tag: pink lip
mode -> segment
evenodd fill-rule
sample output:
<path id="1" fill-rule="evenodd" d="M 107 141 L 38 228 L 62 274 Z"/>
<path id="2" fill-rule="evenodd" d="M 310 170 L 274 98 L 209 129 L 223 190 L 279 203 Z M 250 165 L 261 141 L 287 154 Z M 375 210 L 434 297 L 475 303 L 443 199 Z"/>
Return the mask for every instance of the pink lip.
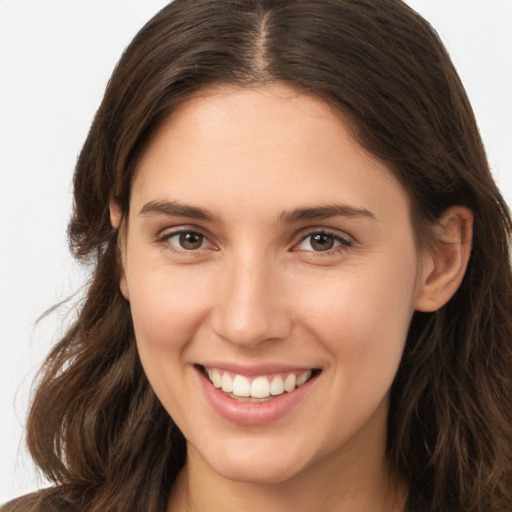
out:
<path id="1" fill-rule="evenodd" d="M 196 372 L 198 376 L 207 399 L 212 407 L 220 416 L 228 421 L 244 426 L 260 426 L 274 422 L 285 416 L 297 406 L 304 399 L 318 378 L 314 378 L 289 393 L 284 393 L 266 402 L 259 402 L 259 403 L 240 401 L 231 398 L 223 392 L 215 387 L 203 373 L 201 369 L 196 368 Z M 267 365 L 264 373 L 272 373 Z M 257 373 L 250 372 L 252 375 Z"/>

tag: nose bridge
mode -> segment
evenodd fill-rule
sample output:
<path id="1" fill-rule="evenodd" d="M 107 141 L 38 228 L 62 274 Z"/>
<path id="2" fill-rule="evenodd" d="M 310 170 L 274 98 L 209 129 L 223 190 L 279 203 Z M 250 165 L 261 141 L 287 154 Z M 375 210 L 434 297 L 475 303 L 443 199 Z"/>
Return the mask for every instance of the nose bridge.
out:
<path id="1" fill-rule="evenodd" d="M 284 298 L 279 291 L 279 273 L 275 263 L 260 250 L 245 250 L 233 256 L 226 261 L 222 279 L 219 285 L 219 291 L 215 309 L 213 313 L 213 327 L 216 333 L 234 345 L 255 346 L 264 341 L 285 338 L 290 331 L 291 325 Z"/>

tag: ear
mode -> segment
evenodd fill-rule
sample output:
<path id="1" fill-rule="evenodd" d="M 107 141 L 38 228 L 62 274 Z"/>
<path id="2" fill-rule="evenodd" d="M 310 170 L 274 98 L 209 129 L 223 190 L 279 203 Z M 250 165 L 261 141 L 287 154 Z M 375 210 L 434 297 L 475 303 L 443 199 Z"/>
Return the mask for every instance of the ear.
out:
<path id="1" fill-rule="evenodd" d="M 435 240 L 431 247 L 422 255 L 422 266 L 416 301 L 416 310 L 426 312 L 436 311 L 449 301 L 455 293 L 462 282 L 469 260 L 471 249 L 473 229 L 473 214 L 468 208 L 460 206 L 452 206 L 445 211 L 434 228 L 434 234 Z"/>
<path id="2" fill-rule="evenodd" d="M 109 201 L 110 221 L 113 228 L 118 229 L 118 264 L 120 268 L 120 290 L 125 299 L 129 300 L 129 296 L 125 272 L 126 252 L 126 230 L 125 228 L 126 224 L 123 220 L 123 213 L 121 207 L 117 201 L 111 196 Z"/>
<path id="3" fill-rule="evenodd" d="M 121 207 L 117 201 L 111 195 L 109 201 L 110 220 L 111 226 L 116 229 L 119 229 L 122 219 L 122 211 Z"/>

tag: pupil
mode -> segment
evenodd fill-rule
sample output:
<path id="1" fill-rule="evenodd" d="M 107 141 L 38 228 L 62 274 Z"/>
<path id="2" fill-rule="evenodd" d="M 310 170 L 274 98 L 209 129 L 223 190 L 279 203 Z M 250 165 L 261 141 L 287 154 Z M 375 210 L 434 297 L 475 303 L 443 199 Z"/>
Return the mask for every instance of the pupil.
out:
<path id="1" fill-rule="evenodd" d="M 331 249 L 334 245 L 334 240 L 331 235 L 319 233 L 313 236 L 311 240 L 311 245 L 315 250 L 320 251 L 325 251 Z"/>
<path id="2" fill-rule="evenodd" d="M 199 234 L 195 233 L 182 233 L 179 238 L 179 242 L 182 248 L 189 250 L 192 250 L 200 248 L 203 242 L 203 236 Z"/>

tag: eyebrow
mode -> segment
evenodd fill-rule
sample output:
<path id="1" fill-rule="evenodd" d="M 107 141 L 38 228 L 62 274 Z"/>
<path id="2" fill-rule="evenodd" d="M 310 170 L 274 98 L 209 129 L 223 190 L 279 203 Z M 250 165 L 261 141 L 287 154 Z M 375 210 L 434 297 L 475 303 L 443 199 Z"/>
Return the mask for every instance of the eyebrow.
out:
<path id="1" fill-rule="evenodd" d="M 300 208 L 289 211 L 284 211 L 277 216 L 277 224 L 292 224 L 303 221 L 310 220 L 320 220 L 335 217 L 358 218 L 365 218 L 376 219 L 375 215 L 367 209 L 350 205 L 334 203 L 315 207 L 308 207 Z M 179 201 L 150 201 L 143 206 L 139 213 L 141 215 L 165 215 L 170 216 L 185 217 L 213 223 L 221 223 L 221 217 L 207 209 L 178 202 Z"/>
<path id="2" fill-rule="evenodd" d="M 138 215 L 162 215 L 184 217 L 211 222 L 220 222 L 220 217 L 217 215 L 206 209 L 185 204 L 175 201 L 150 201 L 143 206 Z"/>
<path id="3" fill-rule="evenodd" d="M 329 204 L 318 207 L 304 208 L 297 209 L 287 212 L 282 212 L 278 218 L 279 222 L 286 224 L 291 224 L 307 220 L 324 219 L 334 217 L 340 217 L 355 218 L 364 217 L 372 219 L 376 218 L 372 212 L 364 208 L 343 204 Z"/>

